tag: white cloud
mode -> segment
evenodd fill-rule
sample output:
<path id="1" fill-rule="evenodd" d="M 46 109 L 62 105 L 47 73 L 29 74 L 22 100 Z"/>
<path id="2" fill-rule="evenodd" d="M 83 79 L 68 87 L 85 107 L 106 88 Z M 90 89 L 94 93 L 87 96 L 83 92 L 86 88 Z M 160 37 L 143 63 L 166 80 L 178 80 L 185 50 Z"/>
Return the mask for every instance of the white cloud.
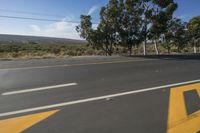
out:
<path id="1" fill-rule="evenodd" d="M 67 18 L 63 19 L 61 20 L 63 21 L 53 23 L 48 25 L 43 26 L 35 25 L 30 25 L 31 30 L 31 34 L 33 35 L 40 36 L 57 37 L 62 38 L 79 39 L 82 39 L 79 36 L 79 35 L 76 30 L 76 26 L 79 24 L 75 23 L 67 22 L 66 20 L 70 21 L 68 20 L 70 19 L 65 19 Z"/>
<path id="2" fill-rule="evenodd" d="M 29 25 L 30 31 L 28 34 L 30 35 L 39 36 L 55 37 L 62 38 L 77 39 L 81 40 L 80 39 L 82 40 L 76 30 L 76 26 L 80 24 L 78 23 L 76 23 L 70 22 L 75 19 L 72 15 L 65 18 L 61 19 L 61 21 L 52 23 L 46 25 L 40 26 L 42 25 L 37 25 L 35 24 Z M 98 25 L 99 24 L 93 24 L 93 28 L 96 29 Z M 95 7 L 90 11 L 90 13 L 94 12 Z"/>
<path id="3" fill-rule="evenodd" d="M 190 16 L 186 14 L 178 16 L 174 16 L 185 21 L 189 20 L 190 18 Z"/>
<path id="4" fill-rule="evenodd" d="M 88 15 L 92 15 L 99 7 L 95 5 L 96 6 L 91 7 L 88 12 Z"/>
<path id="5" fill-rule="evenodd" d="M 178 17 L 181 19 L 185 19 L 189 16 L 186 15 L 182 15 Z"/>
<path id="6" fill-rule="evenodd" d="M 35 25 L 30 25 L 31 28 L 35 31 L 39 32 L 40 30 L 39 26 Z"/>
<path id="7" fill-rule="evenodd" d="M 93 24 L 92 27 L 93 29 L 97 29 L 97 28 L 99 24 Z"/>

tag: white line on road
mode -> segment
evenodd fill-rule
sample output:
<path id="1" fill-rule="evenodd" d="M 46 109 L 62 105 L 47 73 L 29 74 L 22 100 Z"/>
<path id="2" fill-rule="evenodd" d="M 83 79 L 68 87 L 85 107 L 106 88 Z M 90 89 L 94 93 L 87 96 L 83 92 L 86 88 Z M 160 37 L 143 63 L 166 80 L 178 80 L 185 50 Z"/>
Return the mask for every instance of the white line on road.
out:
<path id="1" fill-rule="evenodd" d="M 161 86 L 149 88 L 143 89 L 132 91 L 125 92 L 119 93 L 108 95 L 96 97 L 83 99 L 74 101 L 61 103 L 50 105 L 38 107 L 25 109 L 16 111 L 9 112 L 3 113 L 0 114 L 0 117 L 10 116 L 11 115 L 15 115 L 23 113 L 27 113 L 29 112 L 42 110 L 56 108 L 66 106 L 78 104 L 83 103 L 89 102 L 111 98 L 123 96 L 133 94 L 144 92 L 153 91 L 153 90 L 157 90 L 161 89 L 166 88 L 177 86 L 188 84 L 200 82 L 200 79 L 196 80 L 184 82 L 172 84 Z"/>
<path id="2" fill-rule="evenodd" d="M 16 91 L 14 91 L 2 93 L 2 95 L 6 96 L 7 95 L 12 95 L 16 94 L 27 93 L 31 92 L 40 91 L 52 89 L 64 87 L 72 86 L 79 85 L 76 83 L 67 83 L 69 84 L 64 84 L 52 86 L 42 87 L 38 88 L 28 89 Z"/>

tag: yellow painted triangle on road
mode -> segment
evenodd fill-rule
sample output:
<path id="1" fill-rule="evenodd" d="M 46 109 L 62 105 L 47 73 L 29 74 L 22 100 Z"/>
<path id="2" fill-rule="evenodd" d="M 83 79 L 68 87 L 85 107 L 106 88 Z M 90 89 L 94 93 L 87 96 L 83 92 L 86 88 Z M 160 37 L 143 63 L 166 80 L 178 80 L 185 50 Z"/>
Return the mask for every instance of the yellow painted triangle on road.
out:
<path id="1" fill-rule="evenodd" d="M 2 120 L 0 120 L 0 133 L 19 133 L 34 125 L 43 120 L 49 117 L 59 111 L 60 110 L 56 110 L 52 111 L 45 112 L 34 114 L 18 117 Z"/>

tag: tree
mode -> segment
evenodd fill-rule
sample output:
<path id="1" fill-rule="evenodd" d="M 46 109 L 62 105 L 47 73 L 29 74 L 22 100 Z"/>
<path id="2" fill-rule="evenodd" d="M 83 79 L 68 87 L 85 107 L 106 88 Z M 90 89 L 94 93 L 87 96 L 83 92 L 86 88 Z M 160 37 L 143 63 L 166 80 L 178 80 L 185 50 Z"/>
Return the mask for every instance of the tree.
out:
<path id="1" fill-rule="evenodd" d="M 167 24 L 172 18 L 173 14 L 177 7 L 177 4 L 172 0 L 109 0 L 109 3 L 105 6 L 101 8 L 100 15 L 100 22 L 96 29 L 92 29 L 91 16 L 81 15 L 81 24 L 77 27 L 77 31 L 79 32 L 81 37 L 87 40 L 89 45 L 91 45 L 95 48 L 100 48 L 104 50 L 108 55 L 112 55 L 114 48 L 119 45 L 123 46 L 128 48 L 130 56 L 132 54 L 132 50 L 133 46 L 138 46 L 143 40 L 144 44 L 143 43 L 144 51 L 144 55 L 146 55 L 146 49 L 147 41 L 152 40 L 155 42 L 155 47 L 157 55 L 159 52 L 157 47 L 157 43 L 162 35 L 167 32 Z"/>
<path id="2" fill-rule="evenodd" d="M 152 25 L 151 21 L 153 10 L 152 6 L 151 8 L 152 3 L 151 5 L 151 0 L 142 0 L 142 7 L 143 11 L 142 18 L 141 35 L 143 43 L 143 53 L 144 55 L 148 54 L 146 52 L 147 42 L 150 36 L 150 29 Z"/>
<path id="3" fill-rule="evenodd" d="M 166 32 L 167 28 L 167 22 L 171 20 L 173 16 L 174 11 L 177 9 L 177 4 L 173 1 L 175 0 L 152 0 L 153 6 L 152 20 L 152 24 L 151 29 L 152 39 L 154 42 L 156 53 L 156 54 L 160 54 L 159 53 L 157 46 L 158 41 L 162 35 Z"/>
<path id="4" fill-rule="evenodd" d="M 103 7 L 102 8 L 100 14 L 100 23 L 97 29 L 98 29 L 97 31 L 101 34 L 102 40 L 100 45 L 102 45 L 102 47 L 107 54 L 111 56 L 113 52 L 113 47 L 117 45 L 118 43 L 118 35 L 116 26 L 117 28 L 118 26 L 117 19 L 119 15 L 119 9 L 118 11 L 119 1 L 117 0 L 110 0 L 107 6 Z"/>
<path id="5" fill-rule="evenodd" d="M 91 45 L 95 48 L 99 48 L 103 49 L 106 53 L 107 54 L 111 56 L 113 52 L 113 47 L 117 45 L 118 39 L 117 41 L 118 36 L 116 27 L 118 26 L 117 23 L 117 18 L 119 15 L 118 7 L 119 3 L 118 0 L 110 0 L 107 6 L 101 8 L 100 15 L 100 22 L 96 30 L 94 29 L 92 29 L 91 16 L 86 16 L 82 15 L 81 18 L 81 23 L 76 29 L 80 34 L 81 37 L 87 40 L 89 45 Z"/>
<path id="6" fill-rule="evenodd" d="M 80 32 L 80 37 L 81 37 L 87 40 L 89 44 L 92 40 L 91 39 L 91 37 L 93 29 L 92 28 L 92 24 L 91 20 L 92 20 L 91 16 L 87 15 L 81 15 L 80 20 L 81 18 L 81 24 L 80 25 L 76 27 L 76 30 L 79 34 Z"/>
<path id="7" fill-rule="evenodd" d="M 172 39 L 173 43 L 177 48 L 178 53 L 179 52 L 187 45 L 188 41 L 188 33 L 186 27 L 186 23 L 182 22 L 181 19 L 174 19 L 174 21 L 172 25 L 171 30 L 173 35 Z"/>
<path id="8" fill-rule="evenodd" d="M 194 47 L 194 53 L 197 53 L 197 48 L 195 48 L 200 46 L 200 16 L 195 16 L 197 17 L 192 18 L 189 22 L 187 26 L 189 32 L 190 40 L 191 45 Z"/>
<path id="9" fill-rule="evenodd" d="M 175 37 L 174 35 L 175 35 L 176 22 L 179 21 L 175 18 L 173 19 L 171 19 L 171 20 L 167 22 L 167 29 L 165 33 L 163 35 L 163 42 L 162 46 L 166 49 L 167 49 L 169 55 L 171 51 L 171 49 L 174 45 L 173 41 Z"/>
<path id="10" fill-rule="evenodd" d="M 163 39 L 164 43 L 163 41 L 162 45 L 166 50 L 167 48 L 167 53 L 170 54 L 171 53 L 171 49 L 173 46 L 173 37 L 174 37 L 172 32 L 171 31 L 167 31 L 169 32 L 164 33 Z"/>
<path id="11" fill-rule="evenodd" d="M 120 18 L 118 24 L 119 22 L 119 27 L 118 31 L 121 43 L 121 45 L 127 47 L 129 51 L 129 55 L 132 55 L 132 50 L 133 46 L 136 46 L 140 44 L 141 42 L 141 26 L 142 18 L 141 16 L 143 12 L 142 8 L 142 4 L 141 0 L 126 0 L 123 5 L 123 3 L 120 4 L 121 13 Z"/>

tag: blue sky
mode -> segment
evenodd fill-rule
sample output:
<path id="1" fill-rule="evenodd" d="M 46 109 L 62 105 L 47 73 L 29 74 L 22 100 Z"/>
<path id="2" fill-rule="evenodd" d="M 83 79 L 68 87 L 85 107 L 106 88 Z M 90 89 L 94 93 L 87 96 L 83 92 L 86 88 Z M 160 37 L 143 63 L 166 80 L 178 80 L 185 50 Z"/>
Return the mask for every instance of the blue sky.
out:
<path id="1" fill-rule="evenodd" d="M 99 15 L 98 15 L 100 7 L 107 4 L 108 0 L 1 0 L 0 9 L 0 15 L 20 16 L 25 17 L 48 18 L 61 20 L 57 22 L 47 22 L 27 20 L 8 19 L 4 18 L 0 18 L 0 34 L 13 34 L 28 35 L 45 36 L 67 38 L 80 39 L 78 35 L 75 30 L 76 23 L 68 23 L 63 20 L 75 21 L 79 21 L 80 14 L 90 14 L 93 18 L 93 22 L 98 22 Z M 181 18 L 185 21 L 187 21 L 194 16 L 200 15 L 200 0 L 175 0 L 178 2 L 179 6 L 178 10 L 175 12 L 175 16 Z M 31 12 L 41 13 L 55 15 L 53 16 L 40 16 L 27 14 L 23 14 L 11 12 L 4 11 L 5 9 L 8 10 L 24 11 Z"/>

